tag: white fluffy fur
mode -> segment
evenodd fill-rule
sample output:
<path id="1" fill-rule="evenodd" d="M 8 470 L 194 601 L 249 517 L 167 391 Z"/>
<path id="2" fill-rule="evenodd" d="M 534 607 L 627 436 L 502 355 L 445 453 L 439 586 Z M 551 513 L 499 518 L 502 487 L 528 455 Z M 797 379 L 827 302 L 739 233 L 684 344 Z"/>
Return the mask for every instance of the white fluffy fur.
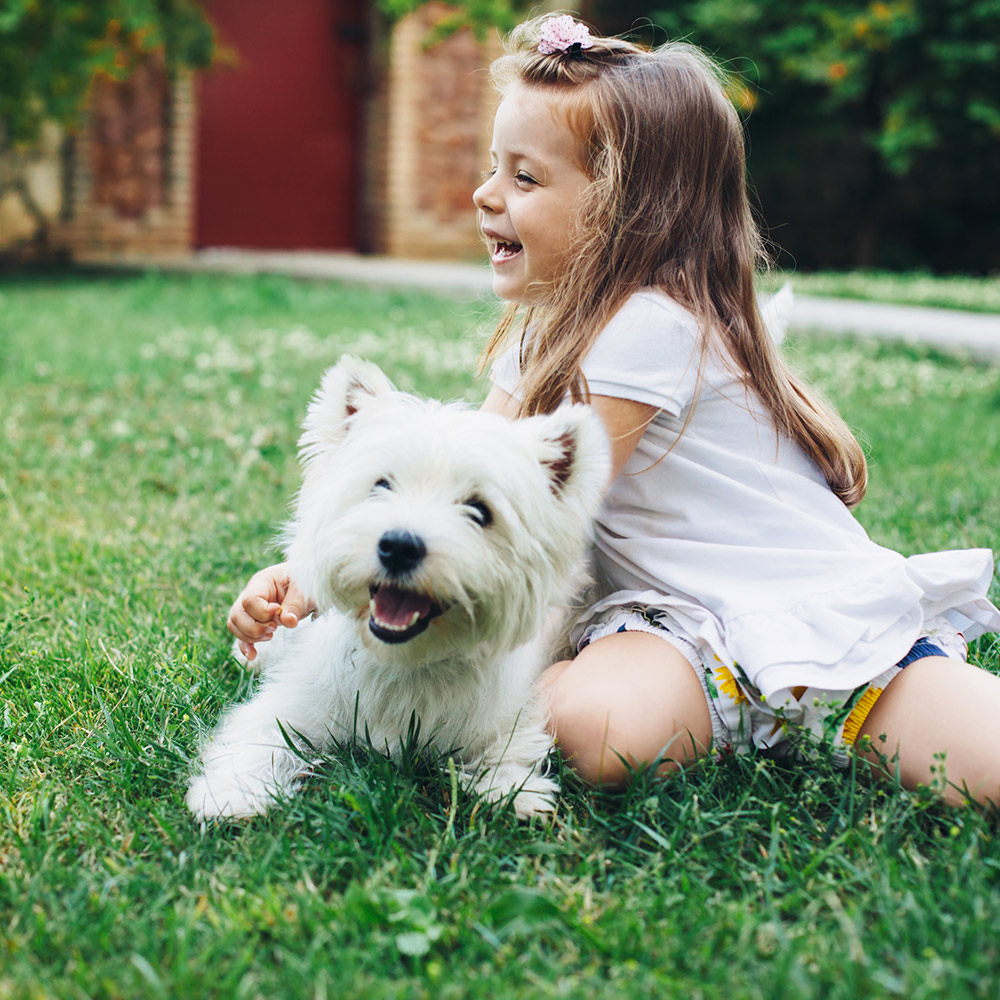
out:
<path id="1" fill-rule="evenodd" d="M 573 582 L 608 473 L 606 444 L 600 423 L 585 406 L 565 407 L 554 414 L 517 421 L 398 393 L 377 367 L 347 357 L 327 372 L 310 406 L 300 444 L 305 476 L 286 544 L 292 575 L 317 602 L 322 615 L 291 630 L 279 629 L 272 641 L 260 646 L 261 687 L 250 701 L 231 709 L 201 752 L 202 771 L 189 786 L 187 804 L 198 817 L 245 817 L 264 812 L 275 798 L 290 794 L 310 769 L 310 759 L 335 743 L 358 738 L 392 754 L 405 740 L 413 715 L 419 720 L 421 738 L 458 757 L 464 784 L 494 800 L 511 794 L 519 817 L 552 811 L 559 786 L 543 772 L 552 741 L 532 688 L 548 661 L 541 633 L 548 610 L 572 598 Z M 387 582 L 429 595 L 445 610 L 419 634 L 402 643 L 381 642 L 369 627 L 369 586 Z M 394 575 L 379 558 L 377 545 L 386 532 L 405 532 L 423 542 L 427 554 L 408 572 Z M 469 500 L 488 506 L 493 521 L 483 526 L 481 512 Z"/>

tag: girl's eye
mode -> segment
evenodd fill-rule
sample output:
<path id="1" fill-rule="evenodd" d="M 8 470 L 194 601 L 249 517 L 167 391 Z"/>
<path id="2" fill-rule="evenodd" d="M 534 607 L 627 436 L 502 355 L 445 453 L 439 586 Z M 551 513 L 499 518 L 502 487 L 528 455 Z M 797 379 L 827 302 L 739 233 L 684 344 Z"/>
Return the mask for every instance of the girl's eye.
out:
<path id="1" fill-rule="evenodd" d="M 391 484 L 386 478 L 382 478 L 375 482 L 373 487 L 373 491 L 382 489 L 383 490 L 391 490 Z"/>
<path id="2" fill-rule="evenodd" d="M 488 170 L 483 170 L 481 173 L 481 179 L 485 181 L 494 176 L 498 168 L 494 167 Z"/>
<path id="3" fill-rule="evenodd" d="M 538 183 L 534 178 L 529 175 L 520 172 L 515 175 L 515 180 L 519 183 L 529 185 L 534 185 Z"/>
<path id="4" fill-rule="evenodd" d="M 493 520 L 493 515 L 491 510 L 486 503 L 477 498 L 472 498 L 464 501 L 464 506 L 470 509 L 470 516 L 482 527 L 487 527 Z"/>

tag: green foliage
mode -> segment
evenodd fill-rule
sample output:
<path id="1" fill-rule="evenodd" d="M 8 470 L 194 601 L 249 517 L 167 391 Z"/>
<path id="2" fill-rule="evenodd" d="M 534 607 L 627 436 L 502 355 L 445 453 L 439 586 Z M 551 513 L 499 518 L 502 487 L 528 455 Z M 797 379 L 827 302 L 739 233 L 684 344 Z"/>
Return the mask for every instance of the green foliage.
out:
<path id="1" fill-rule="evenodd" d="M 750 82 L 743 105 L 765 113 L 770 105 L 813 101 L 818 115 L 833 116 L 856 111 L 868 142 L 894 174 L 905 174 L 924 150 L 939 147 L 957 134 L 973 134 L 1000 143 L 1000 5 L 994 0 L 936 0 L 932 4 L 911 0 L 850 0 L 834 3 L 824 0 L 682 0 L 650 15 L 672 37 L 692 36 L 698 44 L 716 50 L 726 59 L 748 58 L 761 90 Z"/>
<path id="2" fill-rule="evenodd" d="M 446 0 L 446 5 L 451 9 L 434 28 L 431 41 L 438 40 L 465 26 L 471 27 L 477 38 L 482 41 L 490 31 L 508 32 L 523 14 L 524 5 L 523 0 L 461 0 L 457 2 Z M 395 21 L 426 5 L 430 0 L 377 0 L 377 8 L 391 21 Z"/>
<path id="3" fill-rule="evenodd" d="M 118 80 L 127 77 L 139 54 L 163 47 L 170 68 L 208 66 L 214 49 L 214 32 L 196 0 L 5 0 L 0 16 L 0 121 L 9 142 L 31 141 L 43 121 L 51 119 L 71 126 L 94 74 L 105 73 Z"/>

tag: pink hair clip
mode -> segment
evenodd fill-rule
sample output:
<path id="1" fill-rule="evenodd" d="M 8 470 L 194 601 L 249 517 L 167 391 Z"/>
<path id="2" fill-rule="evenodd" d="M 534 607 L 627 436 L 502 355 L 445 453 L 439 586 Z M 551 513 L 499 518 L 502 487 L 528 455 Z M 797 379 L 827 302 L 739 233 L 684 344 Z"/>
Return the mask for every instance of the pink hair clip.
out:
<path id="1" fill-rule="evenodd" d="M 574 20 L 572 16 L 567 14 L 546 19 L 543 24 L 537 49 L 542 54 L 575 52 L 592 47 L 593 43 L 587 26 Z"/>

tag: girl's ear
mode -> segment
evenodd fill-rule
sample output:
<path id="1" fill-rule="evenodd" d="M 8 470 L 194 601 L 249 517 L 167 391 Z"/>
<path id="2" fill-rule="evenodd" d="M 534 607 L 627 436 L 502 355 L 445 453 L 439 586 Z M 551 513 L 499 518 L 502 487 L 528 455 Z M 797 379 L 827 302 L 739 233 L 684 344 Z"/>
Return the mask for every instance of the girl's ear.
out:
<path id="1" fill-rule="evenodd" d="M 539 461 L 547 475 L 551 491 L 562 500 L 573 499 L 582 504 L 586 512 L 591 516 L 596 512 L 607 483 L 610 467 L 610 454 L 603 424 L 588 406 L 581 405 L 567 405 L 561 407 L 552 414 L 527 418 L 522 422 L 536 438 Z"/>
<path id="2" fill-rule="evenodd" d="M 343 439 L 355 414 L 375 398 L 394 392 L 393 384 L 375 364 L 346 355 L 324 374 L 319 388 L 310 403 L 303 424 L 303 432 L 299 440 L 300 457 L 305 465 L 320 454 L 337 447 Z"/>

